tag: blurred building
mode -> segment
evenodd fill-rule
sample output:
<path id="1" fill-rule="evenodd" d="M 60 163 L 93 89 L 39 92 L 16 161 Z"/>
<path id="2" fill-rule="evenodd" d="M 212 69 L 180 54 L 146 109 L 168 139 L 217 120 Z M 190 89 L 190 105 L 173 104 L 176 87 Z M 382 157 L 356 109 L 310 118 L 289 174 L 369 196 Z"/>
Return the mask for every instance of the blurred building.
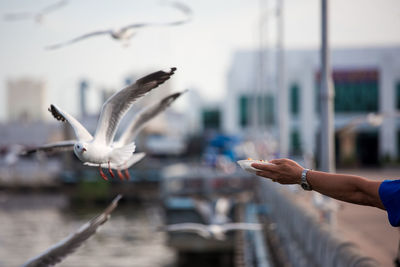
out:
<path id="1" fill-rule="evenodd" d="M 360 48 L 332 49 L 332 67 L 335 90 L 334 108 L 335 112 L 335 129 L 338 130 L 352 123 L 355 118 L 366 115 L 372 112 L 387 114 L 392 114 L 400 110 L 400 47 L 378 47 L 374 48 Z M 224 101 L 222 125 L 225 132 L 239 134 L 247 134 L 252 126 L 253 108 L 256 104 L 257 114 L 257 124 L 261 131 L 267 130 L 278 136 L 277 122 L 278 116 L 277 99 L 278 95 L 274 81 L 266 75 L 261 75 L 262 82 L 266 84 L 266 90 L 260 91 L 256 85 L 260 79 L 257 67 L 259 51 L 239 51 L 234 54 L 228 77 L 227 97 Z M 319 101 L 320 57 L 319 50 L 287 50 L 285 56 L 285 85 L 289 91 L 289 105 L 290 128 L 289 137 L 291 154 L 314 155 L 318 154 L 319 116 Z M 353 132 L 347 136 L 336 136 L 336 155 L 339 162 L 352 161 L 366 165 L 378 163 L 382 159 L 398 159 L 400 155 L 400 129 L 399 120 L 392 116 L 386 116 L 379 127 L 365 123 L 361 123 L 355 127 Z M 269 59 L 274 59 L 276 55 L 274 51 L 266 51 Z M 269 68 L 269 73 L 274 73 L 274 69 Z"/>
<path id="2" fill-rule="evenodd" d="M 7 85 L 8 105 L 7 109 L 8 113 L 8 120 L 13 121 L 40 121 L 44 118 L 46 110 L 46 105 L 45 101 L 46 93 L 46 89 L 44 81 L 38 79 L 26 78 L 19 78 L 17 79 L 13 79 L 8 81 Z"/>

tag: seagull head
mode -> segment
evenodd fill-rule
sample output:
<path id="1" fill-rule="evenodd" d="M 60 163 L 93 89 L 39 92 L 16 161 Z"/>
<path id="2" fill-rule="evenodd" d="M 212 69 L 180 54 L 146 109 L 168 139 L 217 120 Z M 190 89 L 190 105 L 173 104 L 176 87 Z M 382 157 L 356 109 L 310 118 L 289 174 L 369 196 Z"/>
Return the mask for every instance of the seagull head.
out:
<path id="1" fill-rule="evenodd" d="M 86 144 L 84 144 L 81 142 L 77 142 L 74 146 L 74 151 L 79 154 L 82 154 L 87 151 L 87 149 L 85 145 Z"/>

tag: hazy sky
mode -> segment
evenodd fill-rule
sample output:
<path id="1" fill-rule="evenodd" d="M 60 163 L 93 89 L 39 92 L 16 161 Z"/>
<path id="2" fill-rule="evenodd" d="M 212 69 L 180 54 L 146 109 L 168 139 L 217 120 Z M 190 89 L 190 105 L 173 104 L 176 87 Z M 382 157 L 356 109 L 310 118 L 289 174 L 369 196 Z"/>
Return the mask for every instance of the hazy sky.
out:
<path id="1" fill-rule="evenodd" d="M 174 66 L 179 69 L 170 82 L 173 89 L 177 91 L 195 87 L 203 97 L 212 100 L 221 99 L 225 93 L 226 74 L 231 60 L 232 53 L 239 49 L 249 49 L 258 47 L 259 0 L 188 0 L 183 2 L 192 8 L 194 14 L 192 22 L 181 26 L 166 28 L 148 28 L 140 30 L 127 48 L 107 36 L 95 37 L 58 50 L 44 51 L 44 46 L 68 40 L 90 31 L 106 29 L 137 22 L 165 22 L 182 18 L 181 13 L 159 0 L 70 0 L 68 5 L 46 16 L 42 25 L 29 20 L 17 21 L 0 21 L 0 31 L 2 35 L 0 46 L 0 121 L 6 117 L 6 85 L 7 79 L 26 76 L 45 80 L 47 84 L 47 102 L 57 104 L 73 114 L 78 114 L 77 88 L 80 78 L 88 79 L 91 85 L 89 94 L 94 97 L 89 106 L 92 111 L 97 109 L 100 101 L 95 91 L 100 88 L 121 89 L 124 85 L 124 78 L 129 74 L 141 75 L 163 68 Z M 336 0 L 331 2 L 331 41 L 333 47 L 393 45 L 400 45 L 400 0 Z M 285 47 L 290 48 L 318 48 L 320 38 L 320 0 L 285 0 L 284 10 L 285 18 Z M 17 11 L 36 11 L 58 0 L 0 0 L 0 9 L 2 13 Z M 275 21 L 273 9 L 275 1 L 269 0 L 268 39 L 270 45 L 274 45 Z"/>

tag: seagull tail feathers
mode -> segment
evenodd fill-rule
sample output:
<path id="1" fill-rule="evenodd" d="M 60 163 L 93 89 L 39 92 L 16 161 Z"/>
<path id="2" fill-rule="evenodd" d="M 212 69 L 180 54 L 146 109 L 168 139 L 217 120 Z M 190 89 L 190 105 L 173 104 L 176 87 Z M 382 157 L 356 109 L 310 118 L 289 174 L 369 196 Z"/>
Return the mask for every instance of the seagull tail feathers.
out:
<path id="1" fill-rule="evenodd" d="M 132 156 L 133 152 L 134 153 L 136 146 L 134 142 L 122 147 L 113 149 L 111 158 L 113 163 L 119 163 L 128 161 Z"/>

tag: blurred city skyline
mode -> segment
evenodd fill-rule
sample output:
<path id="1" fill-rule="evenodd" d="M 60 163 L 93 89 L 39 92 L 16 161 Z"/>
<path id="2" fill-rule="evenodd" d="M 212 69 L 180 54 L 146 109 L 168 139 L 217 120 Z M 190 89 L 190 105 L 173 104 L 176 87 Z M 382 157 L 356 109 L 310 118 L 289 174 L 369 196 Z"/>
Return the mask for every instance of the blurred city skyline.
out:
<path id="1" fill-rule="evenodd" d="M 139 22 L 167 22 L 182 18 L 182 13 L 166 5 L 166 2 L 121 0 L 117 1 L 69 1 L 67 5 L 45 16 L 42 25 L 32 20 L 10 21 L 0 20 L 0 26 L 3 36 L 0 52 L 2 60 L 0 64 L 0 98 L 4 100 L 0 105 L 0 120 L 5 121 L 7 114 L 6 92 L 8 80 L 26 77 L 44 80 L 47 90 L 46 103 L 56 103 L 75 115 L 79 115 L 79 84 L 83 78 L 89 81 L 88 97 L 94 100 L 88 102 L 89 112 L 96 112 L 101 102 L 97 89 L 120 90 L 124 85 L 124 80 L 133 75 L 137 78 L 160 68 L 177 67 L 178 71 L 170 82 L 170 87 L 174 92 L 186 89 L 197 89 L 202 97 L 212 100 L 220 100 L 226 93 L 227 73 L 232 60 L 233 53 L 240 49 L 259 49 L 258 33 L 259 29 L 260 1 L 182 1 L 193 10 L 193 20 L 185 25 L 167 28 L 163 27 L 142 29 L 132 39 L 129 47 L 124 47 L 119 43 L 106 36 L 95 37 L 55 51 L 44 51 L 45 46 L 65 41 L 91 31 L 111 28 Z M 400 45 L 400 2 L 395 0 L 385 1 L 372 0 L 364 1 L 350 1 L 330 1 L 330 38 L 332 47 L 359 47 Z M 320 41 L 320 0 L 307 0 L 299 1 L 287 0 L 284 4 L 284 44 L 285 48 L 318 48 Z M 17 1 L 0 1 L 2 15 L 9 12 L 25 11 L 34 12 L 56 1 L 44 0 L 37 1 L 19 0 Z M 269 1 L 267 5 L 268 22 L 265 44 L 270 48 L 275 46 L 275 1 Z"/>

